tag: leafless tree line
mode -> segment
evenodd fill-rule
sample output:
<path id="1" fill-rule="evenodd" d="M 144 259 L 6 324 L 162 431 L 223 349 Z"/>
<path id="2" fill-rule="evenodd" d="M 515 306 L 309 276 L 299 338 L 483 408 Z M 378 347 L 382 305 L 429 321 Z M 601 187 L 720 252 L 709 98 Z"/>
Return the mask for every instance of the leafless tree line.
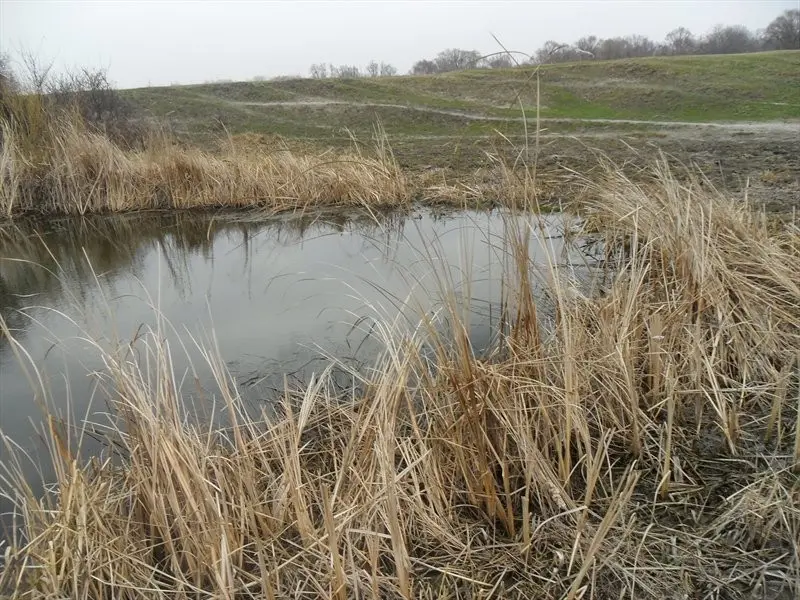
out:
<path id="1" fill-rule="evenodd" d="M 309 72 L 311 77 L 315 79 L 336 78 L 382 77 L 393 76 L 397 74 L 397 69 L 389 63 L 371 60 L 363 70 L 355 65 L 341 65 L 337 66 L 329 63 L 318 63 L 311 65 Z"/>
<path id="2" fill-rule="evenodd" d="M 585 36 L 570 44 L 549 40 L 530 56 L 502 53 L 486 56 L 475 50 L 449 49 L 440 52 L 435 58 L 416 61 L 411 70 L 412 74 L 424 75 L 440 73 L 469 68 L 506 68 L 519 64 L 536 64 L 588 60 L 606 60 L 661 55 L 716 54 L 744 53 L 766 50 L 800 49 L 800 10 L 788 10 L 773 20 L 765 30 L 756 32 L 740 25 L 728 26 L 718 25 L 704 35 L 696 37 L 688 28 L 680 27 L 668 33 L 663 42 L 656 42 L 645 36 L 635 35 L 603 39 L 596 36 Z"/>
<path id="3" fill-rule="evenodd" d="M 704 35 L 698 37 L 685 27 L 679 27 L 668 33 L 662 42 L 656 42 L 644 36 L 636 35 L 603 39 L 593 36 L 585 36 L 571 44 L 548 41 L 532 55 L 534 62 L 541 63 L 562 62 L 592 59 L 604 60 L 659 55 L 717 54 L 747 53 L 767 50 L 800 49 L 800 10 L 788 10 L 776 18 L 762 31 L 753 31 L 742 25 L 725 26 L 718 25 Z"/>

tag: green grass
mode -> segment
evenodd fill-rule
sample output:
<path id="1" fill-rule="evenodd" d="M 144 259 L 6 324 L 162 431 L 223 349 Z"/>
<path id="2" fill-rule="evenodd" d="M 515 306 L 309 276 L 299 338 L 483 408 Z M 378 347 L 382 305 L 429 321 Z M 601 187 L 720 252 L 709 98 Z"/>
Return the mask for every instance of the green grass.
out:
<path id="1" fill-rule="evenodd" d="M 575 63 L 544 68 L 543 77 L 545 81 L 545 103 L 552 101 L 546 112 L 549 116 L 555 113 L 566 116 L 587 116 L 602 113 L 612 118 L 636 118 L 648 120 L 720 121 L 763 120 L 800 118 L 800 51 L 753 54 L 691 57 L 659 57 L 633 60 Z"/>
<path id="2" fill-rule="evenodd" d="M 345 127 L 358 134 L 368 133 L 376 120 L 381 120 L 391 136 L 444 134 L 483 135 L 519 127 L 520 103 L 532 114 L 537 103 L 534 67 L 516 69 L 467 71 L 434 76 L 410 76 L 370 79 L 299 79 L 264 82 L 244 82 L 125 90 L 126 97 L 151 116 L 169 118 L 179 131 L 202 136 L 220 130 L 222 122 L 230 133 L 255 132 L 305 138 L 339 137 Z M 541 116 L 545 118 L 604 119 L 628 119 L 662 121 L 756 121 L 800 119 L 800 50 L 737 55 L 713 56 L 661 57 L 611 61 L 592 61 L 544 66 L 539 70 Z M 342 103 L 323 106 L 258 106 L 253 103 L 331 101 L 346 103 L 388 104 L 508 119 L 480 121 L 462 116 L 381 106 L 348 106 Z"/>

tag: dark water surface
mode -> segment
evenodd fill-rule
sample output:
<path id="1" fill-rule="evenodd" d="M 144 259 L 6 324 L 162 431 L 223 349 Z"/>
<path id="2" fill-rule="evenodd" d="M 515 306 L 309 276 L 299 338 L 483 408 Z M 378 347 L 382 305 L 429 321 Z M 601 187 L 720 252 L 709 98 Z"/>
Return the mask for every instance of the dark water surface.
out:
<path id="1" fill-rule="evenodd" d="M 155 327 L 160 313 L 165 336 L 170 340 L 176 374 L 198 381 L 213 395 L 213 377 L 188 335 L 207 344 L 212 336 L 241 393 L 251 402 L 261 402 L 284 383 L 284 375 L 301 382 L 328 365 L 325 353 L 354 365 L 368 366 L 384 347 L 375 334 L 374 323 L 404 315 L 410 325 L 440 306 L 443 280 L 454 287 L 469 316 L 472 339 L 477 350 L 488 345 L 496 325 L 503 292 L 502 275 L 509 261 L 500 244 L 509 221 L 500 214 L 463 212 L 442 217 L 427 213 L 377 220 L 367 217 L 249 219 L 180 215 L 148 215 L 55 221 L 46 225 L 5 227 L 0 233 L 0 314 L 42 378 L 51 404 L 77 419 L 104 420 L 105 404 L 92 373 L 105 369 L 97 345 L 110 347 L 135 338 L 145 327 Z M 0 334 L 0 431 L 35 457 L 42 452 L 33 424 L 41 422 L 42 412 L 11 342 Z M 546 264 L 544 248 L 557 258 L 561 256 L 561 216 L 543 217 L 548 229 L 544 236 L 534 226 L 528 230 L 532 259 Z M 0 463 L 9 459 L 8 449 L 0 446 Z M 0 512 L 11 510 L 8 500 L 0 499 Z M 31 480 L 40 478 L 30 466 Z"/>

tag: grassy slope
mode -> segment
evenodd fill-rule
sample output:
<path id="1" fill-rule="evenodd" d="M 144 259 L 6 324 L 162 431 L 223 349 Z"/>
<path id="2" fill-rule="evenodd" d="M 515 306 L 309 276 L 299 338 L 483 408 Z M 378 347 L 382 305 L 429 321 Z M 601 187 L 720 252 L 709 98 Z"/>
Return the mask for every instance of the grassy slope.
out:
<path id="1" fill-rule="evenodd" d="M 251 132 L 279 134 L 290 137 L 325 139 L 341 138 L 345 127 L 359 134 L 367 133 L 378 118 L 382 121 L 390 135 L 478 135 L 519 129 L 519 102 L 533 114 L 537 102 L 533 67 L 506 70 L 457 72 L 438 76 L 414 76 L 352 80 L 323 80 L 301 79 L 264 82 L 245 82 L 127 90 L 127 96 L 148 113 L 160 117 L 169 116 L 178 131 L 202 137 L 222 132 L 221 121 L 231 133 Z M 556 118 L 601 118 L 682 121 L 726 121 L 800 119 L 800 51 L 788 51 L 740 55 L 669 57 L 549 65 L 541 68 L 541 116 Z M 509 119 L 482 122 L 460 116 L 389 107 L 332 105 L 320 106 L 257 106 L 259 102 L 289 102 L 310 100 L 393 104 L 461 112 Z"/>

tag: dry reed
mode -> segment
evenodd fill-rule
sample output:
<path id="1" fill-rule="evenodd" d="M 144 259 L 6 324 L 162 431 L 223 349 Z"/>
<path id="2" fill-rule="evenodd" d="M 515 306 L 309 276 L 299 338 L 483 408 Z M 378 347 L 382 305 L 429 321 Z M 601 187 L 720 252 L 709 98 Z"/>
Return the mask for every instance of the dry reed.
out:
<path id="1" fill-rule="evenodd" d="M 356 150 L 342 154 L 300 155 L 287 150 L 267 151 L 227 144 L 222 152 L 212 153 L 180 145 L 161 133 L 147 138 L 139 149 L 124 149 L 103 134 L 88 129 L 69 119 L 52 120 L 47 136 L 43 136 L 39 150 L 33 154 L 28 138 L 7 122 L 2 122 L 0 157 L 0 213 L 10 217 L 27 213 L 50 214 L 80 214 L 155 209 L 214 208 L 258 208 L 274 211 L 295 210 L 310 207 L 338 207 L 364 205 L 372 207 L 396 207 L 410 200 L 405 179 L 384 141 L 379 139 L 374 156 L 365 156 Z"/>
<path id="2" fill-rule="evenodd" d="M 701 184 L 680 184 L 663 168 L 650 183 L 635 184 L 613 171 L 583 207 L 587 226 L 604 245 L 614 278 L 602 292 L 588 297 L 567 285 L 554 260 L 545 277 L 554 315 L 547 317 L 530 289 L 535 272 L 525 251 L 537 221 L 507 235 L 508 250 L 516 259 L 513 325 L 490 358 L 477 359 L 458 320 L 445 337 L 431 321 L 406 336 L 386 325 L 387 350 L 355 394 L 340 396 L 323 375 L 303 390 L 285 393 L 277 417 L 249 415 L 213 349 L 206 352 L 230 426 L 213 431 L 183 420 L 169 350 L 157 330 L 136 342 L 136 354 L 126 344 L 105 353 L 106 370 L 102 376 L 121 423 L 112 435 L 116 458 L 81 464 L 61 429 L 51 419 L 48 439 L 58 475 L 58 492 L 51 502 L 33 497 L 10 462 L 8 474 L 24 525 L 25 539 L 7 551 L 0 589 L 21 598 L 561 598 L 796 598 L 800 590 L 800 540 L 798 393 L 800 294 L 796 277 L 797 231 L 770 232 L 754 215 Z"/>

